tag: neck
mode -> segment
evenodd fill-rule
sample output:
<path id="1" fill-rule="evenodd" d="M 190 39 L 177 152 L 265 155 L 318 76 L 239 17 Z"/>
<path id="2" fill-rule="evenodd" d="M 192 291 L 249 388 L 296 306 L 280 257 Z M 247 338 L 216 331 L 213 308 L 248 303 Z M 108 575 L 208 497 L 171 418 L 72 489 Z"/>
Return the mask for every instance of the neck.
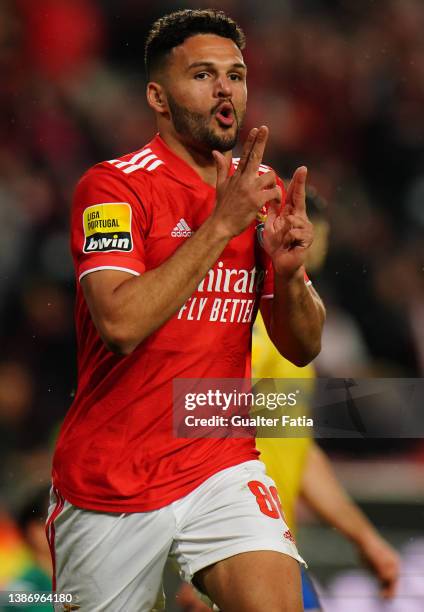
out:
<path id="1" fill-rule="evenodd" d="M 159 130 L 162 139 L 172 151 L 192 167 L 204 182 L 214 187 L 216 186 L 217 175 L 217 171 L 215 162 L 211 152 L 203 152 L 181 141 L 177 136 L 170 132 L 165 130 Z M 229 151 L 223 154 L 231 158 L 233 152 Z"/>

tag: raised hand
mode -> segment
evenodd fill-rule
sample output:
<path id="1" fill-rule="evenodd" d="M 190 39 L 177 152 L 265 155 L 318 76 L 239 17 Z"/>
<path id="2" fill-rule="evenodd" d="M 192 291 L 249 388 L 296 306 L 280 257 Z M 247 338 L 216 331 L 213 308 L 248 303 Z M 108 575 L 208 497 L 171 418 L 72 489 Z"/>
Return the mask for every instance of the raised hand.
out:
<path id="1" fill-rule="evenodd" d="M 271 202 L 265 224 L 263 235 L 263 244 L 266 251 L 271 258 L 276 272 L 281 275 L 290 278 L 304 265 L 308 250 L 313 242 L 313 227 L 307 216 L 306 207 L 306 184 L 307 168 L 303 166 L 296 169 L 288 188 L 285 206 L 282 208 L 278 202 Z"/>
<path id="2" fill-rule="evenodd" d="M 274 173 L 268 173 L 258 177 L 259 167 L 262 160 L 268 136 L 268 129 L 265 125 L 251 130 L 244 145 L 242 155 L 237 170 L 233 175 L 229 176 L 231 160 L 227 158 L 218 151 L 212 151 L 217 167 L 217 200 L 213 216 L 229 237 L 238 236 L 255 218 L 257 213 L 267 201 L 275 201 L 281 204 L 282 196 L 280 187 L 276 185 L 276 178 Z"/>

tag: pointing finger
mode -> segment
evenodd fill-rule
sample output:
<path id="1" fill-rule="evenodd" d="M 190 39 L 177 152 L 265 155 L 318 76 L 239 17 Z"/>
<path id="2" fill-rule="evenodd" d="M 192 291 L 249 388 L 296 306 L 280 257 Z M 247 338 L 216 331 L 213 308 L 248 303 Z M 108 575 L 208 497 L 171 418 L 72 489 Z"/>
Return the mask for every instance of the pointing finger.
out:
<path id="1" fill-rule="evenodd" d="M 291 209 L 295 213 L 306 213 L 306 187 L 307 167 L 302 166 L 297 168 L 294 174 L 287 191 L 287 202 Z"/>
<path id="2" fill-rule="evenodd" d="M 254 142 L 249 155 L 246 162 L 244 171 L 251 173 L 255 175 L 258 173 L 259 167 L 262 161 L 263 156 L 268 138 L 269 132 L 267 126 L 261 126 L 258 131 Z"/>
<path id="3" fill-rule="evenodd" d="M 243 146 L 242 154 L 239 162 L 238 167 L 236 172 L 241 173 L 244 171 L 245 167 L 258 133 L 258 128 L 253 128 L 249 133 L 247 138 Z"/>

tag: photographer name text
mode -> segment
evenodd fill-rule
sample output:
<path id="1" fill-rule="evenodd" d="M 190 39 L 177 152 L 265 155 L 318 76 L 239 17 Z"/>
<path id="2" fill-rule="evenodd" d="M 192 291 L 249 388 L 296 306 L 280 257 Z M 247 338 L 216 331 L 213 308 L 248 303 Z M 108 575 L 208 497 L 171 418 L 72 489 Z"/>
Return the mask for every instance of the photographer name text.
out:
<path id="1" fill-rule="evenodd" d="M 215 415 L 208 417 L 195 417 L 193 414 L 185 416 L 184 422 L 187 427 L 226 427 L 230 426 L 239 427 L 277 427 L 281 426 L 286 427 L 313 427 L 314 423 L 312 418 L 304 416 L 299 416 L 295 418 L 285 415 L 278 417 L 267 417 L 260 415 L 250 417 L 235 415 L 231 417 L 227 417 L 220 415 Z"/>

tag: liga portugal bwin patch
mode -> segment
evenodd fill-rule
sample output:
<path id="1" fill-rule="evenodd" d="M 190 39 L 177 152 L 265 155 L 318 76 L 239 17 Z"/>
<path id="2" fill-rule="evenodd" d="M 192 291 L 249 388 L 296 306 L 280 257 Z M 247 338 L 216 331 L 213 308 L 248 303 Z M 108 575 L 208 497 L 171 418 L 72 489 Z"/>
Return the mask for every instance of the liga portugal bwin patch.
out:
<path id="1" fill-rule="evenodd" d="M 86 208 L 83 213 L 84 242 L 83 253 L 121 251 L 129 252 L 133 250 L 133 245 L 131 228 L 132 212 L 130 205 L 121 201 L 120 203 L 105 203 L 93 205 Z"/>

